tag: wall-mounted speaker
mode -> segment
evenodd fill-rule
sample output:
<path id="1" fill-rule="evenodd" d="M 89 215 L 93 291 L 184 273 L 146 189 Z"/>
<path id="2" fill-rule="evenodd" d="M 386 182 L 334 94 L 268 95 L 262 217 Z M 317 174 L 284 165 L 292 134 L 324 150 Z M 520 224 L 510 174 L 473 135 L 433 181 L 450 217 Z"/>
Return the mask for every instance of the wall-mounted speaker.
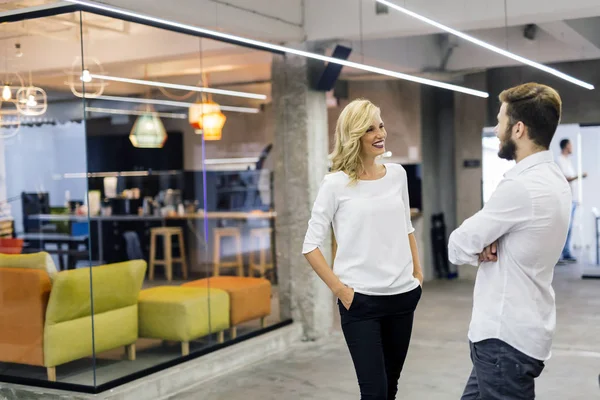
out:
<path id="1" fill-rule="evenodd" d="M 331 63 L 327 63 L 322 72 L 318 77 L 315 85 L 315 89 L 319 91 L 328 91 L 332 90 L 335 86 L 339 76 L 343 67 L 342 65 Z M 331 57 L 343 60 L 347 60 L 352 50 L 351 48 L 339 45 L 336 46 Z"/>

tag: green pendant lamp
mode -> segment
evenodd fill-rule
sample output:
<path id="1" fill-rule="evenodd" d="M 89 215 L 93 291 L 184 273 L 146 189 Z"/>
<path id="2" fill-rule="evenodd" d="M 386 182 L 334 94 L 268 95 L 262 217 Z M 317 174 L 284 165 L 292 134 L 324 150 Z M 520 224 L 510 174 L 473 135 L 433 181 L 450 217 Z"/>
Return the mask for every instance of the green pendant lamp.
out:
<path id="1" fill-rule="evenodd" d="M 162 148 L 167 138 L 167 134 L 164 126 L 161 120 L 155 111 L 149 107 L 146 112 L 138 117 L 130 133 L 129 138 L 134 147 L 141 148 Z"/>

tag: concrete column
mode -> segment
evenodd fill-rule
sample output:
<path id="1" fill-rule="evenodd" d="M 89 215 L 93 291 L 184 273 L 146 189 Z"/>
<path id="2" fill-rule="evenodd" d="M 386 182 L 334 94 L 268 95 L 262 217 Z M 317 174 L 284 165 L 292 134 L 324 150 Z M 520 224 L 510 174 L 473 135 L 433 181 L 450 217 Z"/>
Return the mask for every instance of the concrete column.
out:
<path id="1" fill-rule="evenodd" d="M 456 222 L 459 226 L 464 220 L 470 217 L 480 210 L 482 206 L 482 170 L 481 166 L 482 154 L 482 134 L 486 119 L 488 102 L 490 100 L 468 95 L 456 93 L 454 97 L 455 108 L 454 115 L 455 142 L 456 196 Z M 486 90 L 486 72 L 465 76 L 464 86 L 480 90 Z M 476 275 L 476 268 L 469 266 L 459 266 L 459 276 L 468 279 L 474 279 Z M 471 167 L 465 167 L 464 160 L 479 160 L 479 166 Z"/>
<path id="2" fill-rule="evenodd" d="M 435 272 L 432 255 L 431 236 L 431 215 L 443 212 L 446 225 L 446 241 L 455 226 L 456 217 L 455 212 L 455 195 L 454 140 L 454 101 L 452 92 L 423 85 L 421 89 L 421 105 L 423 181 L 422 187 L 423 195 L 423 233 L 424 273 L 426 277 L 431 278 L 435 277 Z"/>
<path id="3" fill-rule="evenodd" d="M 313 203 L 322 179 L 327 172 L 328 138 L 327 110 L 324 93 L 311 90 L 308 78 L 316 66 L 303 57 L 274 55 L 272 65 L 272 94 L 276 126 L 273 152 L 275 156 L 274 197 L 276 214 L 276 253 L 279 278 L 279 292 L 282 318 L 291 318 L 303 324 L 305 337 L 310 341 L 328 335 L 332 327 L 334 307 L 333 295 L 313 271 L 301 253 L 304 238 Z M 325 258 L 331 262 L 331 243 L 328 239 L 323 247 Z"/>

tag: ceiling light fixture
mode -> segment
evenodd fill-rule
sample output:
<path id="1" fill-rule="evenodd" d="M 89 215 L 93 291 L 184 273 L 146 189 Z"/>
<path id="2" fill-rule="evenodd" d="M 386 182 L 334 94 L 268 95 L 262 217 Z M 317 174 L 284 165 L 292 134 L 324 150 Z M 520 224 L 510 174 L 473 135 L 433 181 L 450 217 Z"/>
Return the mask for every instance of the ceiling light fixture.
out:
<path id="1" fill-rule="evenodd" d="M 464 33 L 444 25 L 400 6 L 387 0 L 374 0 L 377 2 L 387 6 L 407 15 L 452 34 L 479 46 L 483 47 L 491 51 L 519 62 L 530 66 L 548 73 L 589 90 L 593 90 L 594 86 L 557 70 L 502 49 Z"/>
<path id="2" fill-rule="evenodd" d="M 91 82 L 93 77 L 88 69 L 84 69 L 80 78 L 80 80 L 86 83 L 87 83 Z"/>
<path id="3" fill-rule="evenodd" d="M 86 111 L 89 112 L 108 114 L 123 115 L 137 115 L 135 116 L 143 115 L 147 113 L 146 111 L 117 109 L 97 107 L 86 107 Z M 186 119 L 188 118 L 187 114 L 179 113 L 154 112 L 154 114 L 161 118 Z"/>
<path id="4" fill-rule="evenodd" d="M 21 58 L 23 55 L 23 53 L 21 49 L 21 44 L 17 42 L 15 45 L 15 55 L 17 58 Z"/>
<path id="5" fill-rule="evenodd" d="M 167 134 L 164 126 L 162 122 L 149 104 L 146 112 L 139 116 L 134 124 L 130 133 L 129 138 L 133 146 L 137 148 L 162 148 L 167 139 Z"/>
<path id="6" fill-rule="evenodd" d="M 134 103 L 160 105 L 184 108 L 188 109 L 196 103 L 181 102 L 166 100 L 162 100 L 141 98 L 113 96 L 101 95 L 88 100 L 102 100 Z M 260 109 L 256 108 L 229 106 L 222 106 L 221 104 L 220 109 L 224 111 L 246 113 L 256 114 L 260 112 Z"/>
<path id="7" fill-rule="evenodd" d="M 226 120 L 226 116 L 221 112 L 221 108 L 219 104 L 210 101 L 193 104 L 189 110 L 189 122 L 197 134 L 201 134 L 204 136 L 204 140 L 220 140 L 222 137 L 222 130 Z"/>
<path id="8" fill-rule="evenodd" d="M 284 53 L 291 54 L 344 66 L 365 71 L 432 86 L 455 91 L 484 98 L 488 98 L 489 94 L 485 92 L 447 83 L 419 77 L 372 66 L 335 58 L 323 55 L 242 37 L 171 21 L 142 14 L 89 1 L 75 0 L 66 0 L 66 1 L 94 9 L 103 10 L 112 13 L 130 17 L 142 22 L 146 21 L 165 26 L 209 36 L 213 38 L 218 38 L 235 43 L 241 43 L 263 49 Z"/>
<path id="9" fill-rule="evenodd" d="M 15 99 L 17 108 L 19 112 L 26 116 L 38 116 L 42 115 L 47 111 L 48 105 L 47 95 L 44 89 L 34 86 L 32 82 L 32 75 L 30 70 L 29 75 L 29 86 L 20 88 L 16 93 Z"/>
<path id="10" fill-rule="evenodd" d="M 194 86 L 175 84 L 163 82 L 152 81 L 110 76 L 91 74 L 90 77 L 94 79 L 100 79 L 110 81 L 143 85 L 183 90 L 216 94 L 260 100 L 267 100 L 267 95 L 251 93 L 235 91 Z"/>
<path id="11" fill-rule="evenodd" d="M 75 97 L 83 98 L 85 93 L 85 97 L 90 98 L 96 97 L 102 95 L 108 83 L 100 79 L 93 81 L 92 78 L 92 74 L 105 75 L 106 73 L 101 63 L 96 58 L 88 56 L 82 57 L 77 55 L 73 60 L 70 71 L 65 71 L 68 79 L 63 83 L 68 86 Z"/>
<path id="12" fill-rule="evenodd" d="M 34 95 L 33 94 L 29 94 L 27 99 L 25 103 L 27 106 L 28 107 L 32 108 L 37 106 L 38 103 Z"/>
<path id="13" fill-rule="evenodd" d="M 3 88 L 2 93 L 2 98 L 4 101 L 8 101 L 11 100 L 12 96 L 11 88 L 10 87 L 8 83 L 6 83 Z"/>

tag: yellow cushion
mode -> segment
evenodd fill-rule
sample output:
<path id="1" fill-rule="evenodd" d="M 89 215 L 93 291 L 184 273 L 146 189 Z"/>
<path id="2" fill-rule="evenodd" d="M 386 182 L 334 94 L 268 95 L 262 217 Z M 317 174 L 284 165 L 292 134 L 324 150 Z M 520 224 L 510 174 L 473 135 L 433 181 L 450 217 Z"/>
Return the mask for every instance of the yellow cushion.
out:
<path id="1" fill-rule="evenodd" d="M 50 255 L 46 252 L 37 252 L 39 253 L 23 254 L 4 254 L 0 253 L 0 268 L 23 268 L 41 270 L 45 270 L 48 274 L 51 281 L 54 281 L 57 271 L 55 264 Z"/>
<path id="2" fill-rule="evenodd" d="M 93 284 L 93 306 L 95 315 L 137 304 L 137 299 L 141 289 L 146 269 L 146 262 L 139 260 L 94 267 L 63 271 L 57 274 L 50 296 L 46 314 L 46 326 L 85 317 L 91 316 L 92 306 L 90 292 L 90 277 Z"/>
<path id="3" fill-rule="evenodd" d="M 218 289 L 194 288 L 188 288 L 173 286 L 164 286 L 144 290 L 139 294 L 139 337 L 178 341 L 190 341 L 207 335 L 211 333 L 219 332 L 229 328 L 229 297 L 226 291 Z"/>

